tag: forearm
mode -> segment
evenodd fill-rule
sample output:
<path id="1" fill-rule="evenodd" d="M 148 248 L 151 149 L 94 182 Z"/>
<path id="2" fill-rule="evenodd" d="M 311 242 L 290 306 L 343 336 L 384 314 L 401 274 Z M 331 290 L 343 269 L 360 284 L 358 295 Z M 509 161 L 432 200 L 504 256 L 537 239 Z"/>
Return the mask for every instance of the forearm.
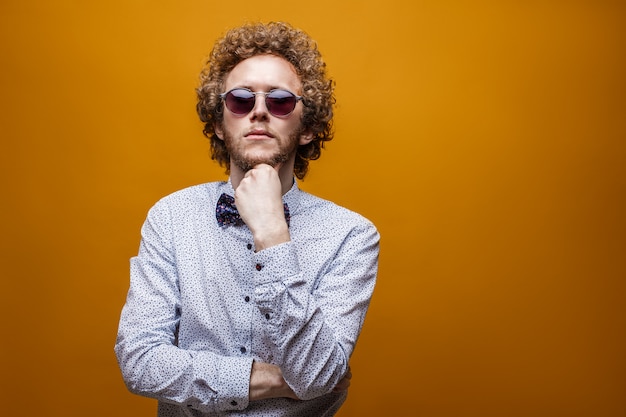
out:
<path id="1" fill-rule="evenodd" d="M 205 412 L 236 410 L 244 409 L 248 403 L 248 395 L 247 386 L 253 360 L 248 357 L 228 357 L 205 351 L 198 351 L 182 349 L 174 345 L 166 330 L 145 318 L 140 321 L 144 324 L 139 326 L 128 320 L 123 312 L 115 350 L 125 383 L 130 391 L 137 394 L 183 405 Z"/>
<path id="2" fill-rule="evenodd" d="M 309 276 L 310 270 L 300 268 L 294 242 L 258 254 L 257 260 L 261 266 L 255 278 L 255 300 L 260 311 L 265 318 L 266 330 L 274 345 L 273 354 L 283 373 L 283 377 L 301 399 L 309 399 L 331 392 L 348 372 L 348 362 L 360 331 L 373 289 L 376 269 L 378 236 L 375 230 L 367 230 L 360 239 L 351 246 L 355 248 L 348 247 L 329 264 L 323 276 L 317 278 Z M 373 251 L 372 256 L 364 256 L 359 251 Z M 351 262 L 359 263 L 351 266 Z"/>
<path id="3" fill-rule="evenodd" d="M 234 357 L 209 350 L 201 345 L 180 344 L 177 338 L 179 332 L 181 299 L 174 262 L 163 255 L 168 253 L 161 247 L 157 252 L 154 235 L 149 227 L 145 227 L 139 256 L 131 258 L 131 283 L 127 299 L 121 315 L 115 350 L 124 379 L 130 391 L 142 395 L 180 404 L 206 412 L 244 409 L 248 402 L 248 386 L 252 357 Z"/>
<path id="4" fill-rule="evenodd" d="M 267 306 L 261 307 L 261 311 L 268 315 L 267 323 L 271 338 L 274 343 L 273 353 L 282 370 L 282 376 L 293 389 L 299 399 L 312 399 L 330 392 L 348 371 L 349 352 L 345 350 L 331 328 L 324 319 L 323 313 L 311 303 L 296 314 L 280 308 Z M 276 298 L 283 300 L 292 296 L 287 290 L 282 290 Z M 289 305 L 283 301 L 276 301 L 273 305 Z"/>
<path id="5" fill-rule="evenodd" d="M 245 393 L 239 392 L 235 387 L 246 383 L 245 378 L 249 371 L 251 364 L 249 358 L 225 358 L 206 352 L 184 351 L 173 346 L 158 346 L 138 359 L 121 351 L 118 355 L 123 376 L 129 390 L 136 394 L 185 405 L 206 412 L 240 409 L 248 405 Z M 228 378 L 219 379 L 220 375 L 225 376 L 224 369 L 228 370 Z M 242 381 L 237 382 L 237 374 Z"/>

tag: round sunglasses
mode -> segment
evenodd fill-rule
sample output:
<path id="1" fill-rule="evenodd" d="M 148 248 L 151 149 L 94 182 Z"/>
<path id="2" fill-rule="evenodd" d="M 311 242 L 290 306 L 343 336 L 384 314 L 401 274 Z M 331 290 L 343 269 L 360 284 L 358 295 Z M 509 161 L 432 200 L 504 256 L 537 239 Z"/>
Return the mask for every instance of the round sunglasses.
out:
<path id="1" fill-rule="evenodd" d="M 233 113 L 237 115 L 244 115 L 249 113 L 254 108 L 257 94 L 265 96 L 265 104 L 270 114 L 281 117 L 287 116 L 293 112 L 298 101 L 302 100 L 302 98 L 287 90 L 275 89 L 268 92 L 255 92 L 245 88 L 234 88 L 227 92 L 220 95 L 225 104 L 226 108 Z"/>

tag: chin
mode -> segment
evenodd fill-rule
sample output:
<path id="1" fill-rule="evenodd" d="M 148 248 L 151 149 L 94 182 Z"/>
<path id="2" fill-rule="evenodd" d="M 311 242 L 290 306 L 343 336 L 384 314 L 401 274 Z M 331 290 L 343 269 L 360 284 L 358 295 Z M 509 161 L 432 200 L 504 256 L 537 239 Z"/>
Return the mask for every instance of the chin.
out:
<path id="1" fill-rule="evenodd" d="M 231 158 L 235 165 L 244 171 L 248 171 L 254 167 L 260 164 L 266 164 L 274 167 L 280 163 L 284 163 L 288 158 L 283 158 L 279 156 L 277 157 L 265 157 L 245 158 L 241 158 L 233 159 Z"/>
<path id="2" fill-rule="evenodd" d="M 253 166 L 261 164 L 266 164 L 271 166 L 275 166 L 286 162 L 290 159 L 290 155 L 286 153 L 274 152 L 262 153 L 261 152 L 254 154 L 254 153 L 246 155 L 242 158 L 238 159 L 245 165 L 249 165 Z"/>

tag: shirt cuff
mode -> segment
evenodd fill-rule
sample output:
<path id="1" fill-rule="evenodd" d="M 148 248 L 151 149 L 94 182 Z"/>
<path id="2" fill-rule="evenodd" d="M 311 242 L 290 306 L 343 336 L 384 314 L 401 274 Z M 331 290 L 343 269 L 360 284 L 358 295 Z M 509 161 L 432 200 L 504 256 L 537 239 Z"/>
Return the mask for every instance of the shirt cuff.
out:
<path id="1" fill-rule="evenodd" d="M 205 412 L 216 411 L 243 410 L 248 406 L 249 400 L 249 391 L 250 375 L 253 359 L 250 357 L 221 357 L 217 367 L 218 374 L 216 380 L 220 382 L 217 388 L 217 393 L 214 404 L 207 404 L 206 407 L 198 407 L 200 411 Z M 206 369 L 199 368 L 199 373 L 210 372 L 211 367 L 209 365 Z"/>
<path id="2" fill-rule="evenodd" d="M 299 274 L 300 269 L 294 243 L 292 242 L 286 242 L 260 251 L 255 254 L 255 266 L 254 281 L 257 286 L 273 282 L 282 281 L 286 278 Z"/>

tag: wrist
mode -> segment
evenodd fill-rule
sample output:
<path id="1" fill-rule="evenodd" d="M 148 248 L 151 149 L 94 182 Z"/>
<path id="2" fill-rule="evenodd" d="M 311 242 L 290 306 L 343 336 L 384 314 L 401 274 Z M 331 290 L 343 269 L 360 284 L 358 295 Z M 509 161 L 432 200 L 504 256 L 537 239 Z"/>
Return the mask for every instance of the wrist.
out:
<path id="1" fill-rule="evenodd" d="M 256 252 L 281 244 L 290 241 L 290 236 L 288 228 L 286 224 L 280 224 L 274 227 L 267 227 L 260 230 L 252 231 Z"/>

